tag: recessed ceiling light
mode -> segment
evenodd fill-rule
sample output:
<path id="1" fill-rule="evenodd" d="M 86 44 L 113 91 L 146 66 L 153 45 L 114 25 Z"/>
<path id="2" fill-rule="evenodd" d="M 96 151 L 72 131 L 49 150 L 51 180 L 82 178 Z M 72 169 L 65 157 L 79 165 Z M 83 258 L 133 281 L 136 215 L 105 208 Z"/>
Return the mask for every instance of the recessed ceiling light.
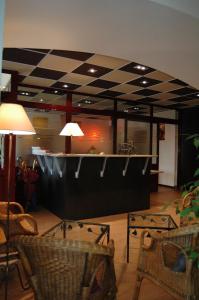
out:
<path id="1" fill-rule="evenodd" d="M 124 112 L 127 113 L 130 111 L 128 109 L 124 109 Z"/>
<path id="2" fill-rule="evenodd" d="M 63 85 L 64 88 L 68 88 L 69 86 L 66 84 Z"/>
<path id="3" fill-rule="evenodd" d="M 147 69 L 145 66 L 140 65 L 136 65 L 135 68 L 140 70 L 144 70 L 143 71 Z"/>
<path id="4" fill-rule="evenodd" d="M 53 92 L 56 94 L 59 92 L 56 90 Z"/>
<path id="5" fill-rule="evenodd" d="M 197 93 L 196 96 L 199 97 L 199 93 Z"/>
<path id="6" fill-rule="evenodd" d="M 37 137 L 37 140 L 40 140 L 40 137 Z"/>
<path id="7" fill-rule="evenodd" d="M 84 100 L 85 104 L 91 104 L 93 102 L 90 100 L 85 100 L 85 102 Z"/>
<path id="8" fill-rule="evenodd" d="M 78 103 L 78 107 L 82 106 L 81 105 L 81 103 Z"/>
<path id="9" fill-rule="evenodd" d="M 45 101 L 41 98 L 40 101 L 41 102 Z"/>
<path id="10" fill-rule="evenodd" d="M 27 92 L 24 94 L 28 96 L 30 94 Z"/>
<path id="11" fill-rule="evenodd" d="M 149 83 L 147 82 L 149 81 L 144 80 L 140 83 L 145 84 Z"/>
<path id="12" fill-rule="evenodd" d="M 134 110 L 139 110 L 141 108 L 137 107 L 133 107 Z"/>
<path id="13" fill-rule="evenodd" d="M 91 68 L 87 71 L 90 73 L 94 73 L 98 71 L 93 68 Z"/>

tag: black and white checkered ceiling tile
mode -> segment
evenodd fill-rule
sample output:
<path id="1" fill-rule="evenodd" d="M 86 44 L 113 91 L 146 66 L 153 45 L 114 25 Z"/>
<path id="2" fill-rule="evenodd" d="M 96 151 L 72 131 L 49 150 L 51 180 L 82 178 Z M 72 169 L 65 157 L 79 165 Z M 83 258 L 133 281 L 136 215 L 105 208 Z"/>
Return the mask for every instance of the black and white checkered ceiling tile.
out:
<path id="1" fill-rule="evenodd" d="M 76 95 L 75 100 L 76 105 L 81 105 L 83 100 L 85 105 L 89 105 L 95 108 L 97 104 L 100 110 L 99 100 L 98 96 L 110 97 L 125 101 L 129 100 L 137 104 L 156 104 L 175 109 L 182 109 L 192 107 L 199 106 L 199 91 L 182 81 L 148 66 L 126 60 L 113 57 L 90 53 L 62 50 L 36 49 L 5 48 L 3 54 L 3 68 L 9 70 L 19 71 L 18 100 L 38 102 L 42 100 L 52 104 L 61 104 L 66 99 L 65 95 L 68 90 L 93 95 L 92 100 L 85 102 L 85 96 Z M 103 103 L 105 100 L 101 102 L 101 109 L 104 109 Z"/>

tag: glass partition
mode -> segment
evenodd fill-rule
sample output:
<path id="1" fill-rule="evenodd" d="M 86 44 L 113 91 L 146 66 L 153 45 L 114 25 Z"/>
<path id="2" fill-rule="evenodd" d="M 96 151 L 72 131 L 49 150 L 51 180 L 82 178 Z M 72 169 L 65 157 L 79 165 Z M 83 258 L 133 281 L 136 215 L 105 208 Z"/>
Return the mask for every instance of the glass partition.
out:
<path id="1" fill-rule="evenodd" d="M 39 147 L 47 151 L 55 153 L 60 152 L 65 152 L 65 139 L 59 136 L 59 134 L 65 123 L 65 115 L 64 113 L 52 111 L 48 112 L 41 110 L 29 109 L 25 109 L 36 131 L 36 135 L 24 136 L 16 136 L 16 156 L 21 158 L 29 164 L 27 165 L 31 165 L 35 157 L 32 154 L 32 147 Z"/>
<path id="2" fill-rule="evenodd" d="M 150 147 L 149 149 L 150 143 L 150 125 L 149 123 L 133 121 L 128 121 L 127 134 L 127 140 L 128 142 L 133 144 L 134 146 L 134 152 L 137 154 L 149 154 L 150 152 Z"/>

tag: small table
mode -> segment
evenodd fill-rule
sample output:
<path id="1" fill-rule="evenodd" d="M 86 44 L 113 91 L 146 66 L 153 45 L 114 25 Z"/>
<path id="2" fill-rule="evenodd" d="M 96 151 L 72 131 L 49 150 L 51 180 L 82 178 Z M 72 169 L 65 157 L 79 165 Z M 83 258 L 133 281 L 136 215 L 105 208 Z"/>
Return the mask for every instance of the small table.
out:
<path id="1" fill-rule="evenodd" d="M 129 243 L 130 235 L 131 233 L 136 234 L 137 234 L 136 229 L 144 229 L 146 228 L 156 230 L 171 230 L 177 228 L 178 226 L 170 215 L 163 214 L 147 213 L 128 213 L 127 230 L 127 264 L 129 261 Z"/>
<path id="2" fill-rule="evenodd" d="M 44 233 L 43 232 L 42 236 L 49 237 L 54 237 L 60 239 L 80 240 L 93 242 L 98 244 L 102 244 L 106 241 L 107 245 L 108 244 L 110 237 L 110 225 L 97 223 L 86 222 L 70 220 L 66 220 L 64 219 Z"/>

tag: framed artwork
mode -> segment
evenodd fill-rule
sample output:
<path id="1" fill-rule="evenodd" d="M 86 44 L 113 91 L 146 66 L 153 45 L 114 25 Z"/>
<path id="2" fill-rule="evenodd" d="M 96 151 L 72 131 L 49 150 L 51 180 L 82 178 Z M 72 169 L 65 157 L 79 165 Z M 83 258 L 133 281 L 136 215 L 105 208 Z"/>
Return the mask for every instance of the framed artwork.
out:
<path id="1" fill-rule="evenodd" d="M 160 123 L 159 126 L 159 140 L 165 140 L 165 124 L 164 123 Z"/>

